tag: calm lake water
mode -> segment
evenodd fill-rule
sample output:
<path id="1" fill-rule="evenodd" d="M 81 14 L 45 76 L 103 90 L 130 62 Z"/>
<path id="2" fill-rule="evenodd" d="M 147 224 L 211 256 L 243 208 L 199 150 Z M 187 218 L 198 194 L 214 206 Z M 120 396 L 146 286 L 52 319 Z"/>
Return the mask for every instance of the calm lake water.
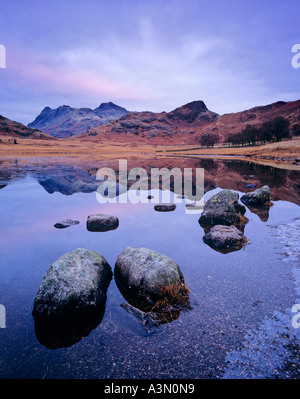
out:
<path id="1" fill-rule="evenodd" d="M 80 162 L 64 159 L 16 159 L 6 158 L 0 160 L 0 250 L 0 302 L 6 309 L 6 328 L 0 328 L 0 378 L 69 378 L 73 379 L 92 378 L 106 379 L 117 378 L 300 378 L 300 329 L 292 325 L 292 306 L 300 303 L 299 231 L 300 227 L 300 172 L 257 165 L 241 161 L 201 159 L 128 159 L 128 167 L 140 166 L 148 170 L 152 167 L 204 168 L 205 201 L 223 188 L 236 190 L 240 195 L 250 190 L 245 185 L 269 185 L 273 203 L 269 211 L 263 213 L 247 209 L 245 216 L 249 219 L 244 232 L 249 242 L 241 250 L 225 254 L 215 251 L 203 242 L 204 231 L 198 223 L 199 213 L 185 213 L 185 200 L 178 204 L 174 212 L 155 212 L 153 203 L 137 204 L 99 204 L 97 200 L 95 175 L 98 169 L 105 166 L 117 169 L 118 161 Z M 117 257 L 127 246 L 146 247 L 171 257 L 180 267 L 190 291 L 191 309 L 180 313 L 179 317 L 172 322 L 162 325 L 150 334 L 120 304 L 125 302 L 113 279 L 108 289 L 105 312 L 98 324 L 87 330 L 80 339 L 66 347 L 50 349 L 36 333 L 32 312 L 33 301 L 40 284 L 51 263 L 64 254 L 78 248 L 87 248 L 101 253 L 113 269 Z M 94 213 L 105 213 L 117 216 L 120 222 L 116 230 L 104 232 L 89 232 L 86 228 L 87 216 Z M 54 228 L 54 224 L 67 218 L 78 220 L 79 224 L 63 229 Z"/>

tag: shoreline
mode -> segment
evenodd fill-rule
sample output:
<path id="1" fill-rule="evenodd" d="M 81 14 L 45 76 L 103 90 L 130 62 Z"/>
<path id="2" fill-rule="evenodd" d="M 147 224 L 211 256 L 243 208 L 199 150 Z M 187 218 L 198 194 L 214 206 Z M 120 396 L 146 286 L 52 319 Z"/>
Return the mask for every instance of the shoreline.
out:
<path id="1" fill-rule="evenodd" d="M 45 157 L 70 158 L 95 160 L 100 158 L 105 159 L 117 159 L 121 157 L 137 158 L 141 157 L 168 158 L 187 158 L 236 159 L 287 169 L 296 170 L 300 170 L 300 138 L 257 146 L 249 147 L 225 147 L 203 148 L 193 145 L 162 145 L 140 144 L 129 145 L 130 143 L 102 141 L 97 142 L 77 141 L 68 139 L 64 140 L 55 140 L 51 141 L 45 140 L 19 139 L 17 144 L 8 141 L 8 137 L 2 137 L 0 144 L 0 157 Z"/>

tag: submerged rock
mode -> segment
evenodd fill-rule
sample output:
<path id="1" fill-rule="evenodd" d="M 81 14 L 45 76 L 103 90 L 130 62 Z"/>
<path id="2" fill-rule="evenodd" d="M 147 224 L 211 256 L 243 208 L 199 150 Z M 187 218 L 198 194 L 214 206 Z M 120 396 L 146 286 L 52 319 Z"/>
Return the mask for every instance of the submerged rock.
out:
<path id="1" fill-rule="evenodd" d="M 81 222 L 69 219 L 66 219 L 62 221 L 55 224 L 54 227 L 60 229 L 69 227 L 75 225 L 79 224 Z"/>
<path id="2" fill-rule="evenodd" d="M 210 198 L 205 204 L 201 215 L 199 221 L 200 225 L 232 225 L 236 225 L 245 224 L 248 220 L 243 216 L 246 212 L 246 208 L 242 205 L 238 203 L 239 195 L 235 192 L 231 190 L 222 190 L 217 194 Z"/>
<path id="3" fill-rule="evenodd" d="M 86 249 L 79 248 L 71 252 L 63 255 L 50 266 L 38 290 L 34 301 L 32 314 L 35 318 L 47 323 L 64 322 L 75 320 L 79 320 L 88 315 L 89 312 L 93 312 L 98 308 L 105 306 L 106 298 L 106 292 L 112 278 L 112 272 L 111 268 L 105 259 L 97 252 Z"/>
<path id="4" fill-rule="evenodd" d="M 203 240 L 206 244 L 210 245 L 213 249 L 240 249 L 246 241 L 244 234 L 233 225 L 229 226 L 221 225 L 214 225 L 209 231 L 209 232 L 204 235 Z"/>
<path id="5" fill-rule="evenodd" d="M 270 190 L 269 186 L 266 185 L 256 190 L 255 191 L 244 194 L 241 198 L 241 200 L 244 204 L 249 205 L 260 206 L 265 204 L 270 203 Z"/>
<path id="6" fill-rule="evenodd" d="M 154 332 L 159 325 L 159 323 L 152 319 L 149 313 L 144 312 L 128 303 L 121 303 L 120 306 L 127 311 L 127 312 L 135 317 L 146 331 L 150 333 Z"/>
<path id="7" fill-rule="evenodd" d="M 163 212 L 174 211 L 176 208 L 176 204 L 172 203 L 167 204 L 167 203 L 165 204 L 158 204 L 154 206 L 154 209 L 157 211 Z"/>
<path id="8" fill-rule="evenodd" d="M 178 265 L 169 257 L 153 251 L 147 248 L 143 248 L 127 247 L 118 257 L 115 266 L 114 273 L 116 282 L 121 292 L 127 301 L 134 306 L 144 311 L 148 311 L 152 309 L 173 308 L 187 305 L 189 301 L 188 289 L 186 287 L 183 275 Z"/>
<path id="9" fill-rule="evenodd" d="M 117 217 L 109 215 L 101 214 L 92 214 L 94 215 L 89 215 L 87 219 L 87 230 L 94 232 L 102 232 L 116 229 L 119 225 L 119 221 Z"/>

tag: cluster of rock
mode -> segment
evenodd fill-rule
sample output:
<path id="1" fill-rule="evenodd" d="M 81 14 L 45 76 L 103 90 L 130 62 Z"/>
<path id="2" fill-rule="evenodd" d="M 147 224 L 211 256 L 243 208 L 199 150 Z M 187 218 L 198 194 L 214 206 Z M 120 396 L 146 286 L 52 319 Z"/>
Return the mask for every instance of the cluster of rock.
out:
<path id="1" fill-rule="evenodd" d="M 203 241 L 215 249 L 225 253 L 240 249 L 248 241 L 243 233 L 245 225 L 248 221 L 245 215 L 246 210 L 245 206 L 239 203 L 239 194 L 231 190 L 221 190 L 220 192 L 209 199 L 204 206 L 203 211 L 199 220 L 200 225 L 204 228 L 205 233 Z M 241 201 L 245 204 L 260 207 L 268 206 L 270 203 L 270 190 L 268 186 L 264 186 L 251 192 L 245 194 L 241 197 Z"/>
<path id="2" fill-rule="evenodd" d="M 107 290 L 113 277 L 121 293 L 128 303 L 120 305 L 128 312 L 136 317 L 147 331 L 162 323 L 171 321 L 177 318 L 181 310 L 189 307 L 189 292 L 180 268 L 173 259 L 147 248 L 126 247 L 118 256 L 113 270 L 103 256 L 95 251 L 79 248 L 62 256 L 51 265 L 44 277 L 35 297 L 32 312 L 35 322 L 36 334 L 41 343 L 52 349 L 73 344 L 85 336 L 101 322 L 104 313 L 107 296 Z M 239 194 L 231 190 L 222 190 L 207 201 L 199 220 L 200 225 L 204 228 L 205 234 L 202 240 L 215 249 L 224 253 L 239 249 L 244 245 L 247 240 L 243 233 L 244 227 L 248 220 L 245 216 L 246 207 L 239 203 Z M 94 214 L 87 217 L 87 230 L 92 231 L 106 231 L 116 229 L 120 223 L 117 217 L 103 214 Z M 245 194 L 240 199 L 245 204 L 258 207 L 270 205 L 270 191 L 268 185 Z M 158 211 L 174 211 L 176 204 L 158 204 L 154 209 Z M 67 219 L 56 224 L 56 228 L 65 228 L 80 222 Z"/>
<path id="3" fill-rule="evenodd" d="M 95 232 L 102 232 L 112 230 L 116 230 L 119 225 L 119 219 L 115 216 L 104 214 L 92 214 L 87 217 L 86 226 L 88 231 Z M 65 219 L 65 220 L 58 222 L 54 225 L 55 228 L 60 229 L 66 228 L 80 223 L 79 221 L 70 219 Z"/>
<path id="4" fill-rule="evenodd" d="M 119 225 L 119 220 L 116 216 L 104 214 L 92 214 L 87 217 L 86 226 L 88 231 L 93 232 L 103 232 L 117 229 Z M 172 203 L 158 204 L 154 206 L 154 210 L 161 212 L 168 212 L 176 210 L 176 204 Z M 65 219 L 65 220 L 55 223 L 54 228 L 61 229 L 66 228 L 80 223 L 79 221 L 70 219 Z"/>
<path id="5" fill-rule="evenodd" d="M 50 266 L 42 281 L 35 297 L 32 312 L 35 322 L 36 334 L 41 343 L 52 349 L 73 344 L 86 335 L 101 322 L 104 312 L 108 288 L 113 276 L 112 269 L 104 257 L 97 252 L 81 248 L 79 248 L 62 256 Z M 189 291 L 185 284 L 184 278 L 178 265 L 170 258 L 146 248 L 127 247 L 118 257 L 114 269 L 114 274 L 117 285 L 124 297 L 130 303 L 121 305 L 129 312 L 134 315 L 147 327 L 163 322 L 170 321 L 178 317 L 178 312 L 189 305 Z M 170 318 L 165 317 L 166 313 Z"/>

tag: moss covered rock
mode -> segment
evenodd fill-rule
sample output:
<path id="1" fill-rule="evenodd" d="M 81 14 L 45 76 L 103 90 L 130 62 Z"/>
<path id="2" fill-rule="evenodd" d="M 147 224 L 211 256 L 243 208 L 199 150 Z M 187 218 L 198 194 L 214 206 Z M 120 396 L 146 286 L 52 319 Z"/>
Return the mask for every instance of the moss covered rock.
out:
<path id="1" fill-rule="evenodd" d="M 62 256 L 51 265 L 44 277 L 36 295 L 33 306 L 33 316 L 46 322 L 64 322 L 78 318 L 90 311 L 94 311 L 96 307 L 101 307 L 105 306 L 107 289 L 112 278 L 112 272 L 111 268 L 105 259 L 97 252 L 86 249 L 79 248 Z"/>
<path id="2" fill-rule="evenodd" d="M 114 274 L 116 282 L 123 296 L 133 305 L 143 309 L 151 309 L 157 302 L 166 300 L 165 304 L 170 303 L 177 305 L 181 304 L 182 295 L 187 295 L 188 290 L 186 288 L 183 275 L 178 265 L 169 257 L 146 248 L 127 247 L 118 257 L 115 265 Z"/>
<path id="3" fill-rule="evenodd" d="M 247 210 L 243 205 L 238 203 L 239 197 L 238 193 L 231 190 L 221 190 L 221 191 L 209 199 L 205 204 L 201 215 L 199 221 L 200 225 L 239 225 L 244 223 L 248 220 L 243 216 Z"/>

